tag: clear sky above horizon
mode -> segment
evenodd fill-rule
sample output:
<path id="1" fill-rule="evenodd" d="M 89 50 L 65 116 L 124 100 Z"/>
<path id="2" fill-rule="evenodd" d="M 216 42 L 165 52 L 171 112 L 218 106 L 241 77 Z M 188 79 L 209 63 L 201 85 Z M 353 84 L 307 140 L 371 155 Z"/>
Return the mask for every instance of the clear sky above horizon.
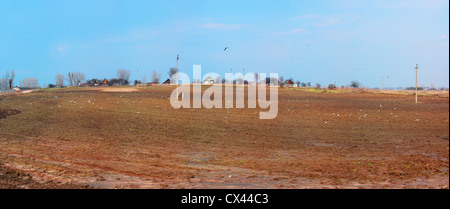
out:
<path id="1" fill-rule="evenodd" d="M 335 82 L 339 85 L 346 85 L 355 80 L 368 87 L 381 87 L 381 79 L 389 76 L 390 87 L 406 87 L 415 85 L 415 65 L 419 64 L 419 84 L 426 86 L 449 87 L 449 0 L 321 0 L 316 1 L 286 0 L 174 0 L 168 1 L 126 0 L 0 0 L 0 78 L 8 70 L 16 71 L 16 85 L 22 78 L 37 77 L 40 84 L 55 83 L 56 73 L 82 72 L 89 78 L 114 78 L 118 69 L 129 69 L 132 73 L 132 80 L 136 80 L 136 72 L 149 81 L 153 70 L 160 72 L 164 81 L 170 67 L 176 66 L 176 55 L 180 55 L 179 70 L 192 76 L 192 65 L 202 64 L 202 73 L 214 72 L 223 75 L 233 68 L 233 72 L 244 72 L 277 73 L 285 78 L 291 77 L 302 82 L 320 83 L 324 86 Z"/>

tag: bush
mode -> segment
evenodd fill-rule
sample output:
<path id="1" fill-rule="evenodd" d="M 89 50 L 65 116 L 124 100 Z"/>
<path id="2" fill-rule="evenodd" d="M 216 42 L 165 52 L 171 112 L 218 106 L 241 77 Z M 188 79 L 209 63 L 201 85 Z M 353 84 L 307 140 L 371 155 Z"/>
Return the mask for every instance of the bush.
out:
<path id="1" fill-rule="evenodd" d="M 328 89 L 336 89 L 337 88 L 335 84 L 329 84 L 328 87 Z"/>
<path id="2" fill-rule="evenodd" d="M 362 85 L 357 81 L 352 81 L 350 84 L 351 87 L 354 88 L 358 88 Z"/>
<path id="3" fill-rule="evenodd" d="M 414 87 L 407 87 L 406 90 L 416 90 L 416 88 Z M 417 87 L 418 90 L 424 90 L 424 88 L 422 87 Z"/>

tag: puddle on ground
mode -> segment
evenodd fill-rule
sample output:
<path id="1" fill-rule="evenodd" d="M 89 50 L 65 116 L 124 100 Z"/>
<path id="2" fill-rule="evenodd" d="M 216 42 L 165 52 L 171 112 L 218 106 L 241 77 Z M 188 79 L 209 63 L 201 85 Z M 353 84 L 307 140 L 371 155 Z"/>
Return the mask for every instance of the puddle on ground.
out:
<path id="1" fill-rule="evenodd" d="M 9 116 L 16 115 L 16 114 L 20 114 L 21 112 L 22 111 L 11 109 L 3 109 L 5 110 L 0 109 L 0 120 Z"/>

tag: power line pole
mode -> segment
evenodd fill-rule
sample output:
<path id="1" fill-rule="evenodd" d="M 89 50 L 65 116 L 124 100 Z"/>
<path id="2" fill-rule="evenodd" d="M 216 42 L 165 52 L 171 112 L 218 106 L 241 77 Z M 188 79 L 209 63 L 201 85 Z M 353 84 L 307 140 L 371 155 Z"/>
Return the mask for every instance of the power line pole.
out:
<path id="1" fill-rule="evenodd" d="M 416 65 L 416 69 L 415 67 L 416 71 L 416 88 L 415 99 L 415 103 L 418 103 L 418 89 L 417 85 L 418 81 L 418 70 L 419 68 L 417 63 Z"/>
<path id="2" fill-rule="evenodd" d="M 177 100 L 179 98 L 178 85 L 178 79 L 179 81 L 178 72 L 178 65 L 179 55 L 177 55 Z"/>
<path id="3" fill-rule="evenodd" d="M 384 77 L 382 75 L 382 88 L 380 89 L 384 89 Z"/>
<path id="4" fill-rule="evenodd" d="M 140 87 L 139 86 L 139 70 L 137 70 L 137 79 L 136 86 Z"/>
<path id="5" fill-rule="evenodd" d="M 387 76 L 387 89 L 389 89 L 389 76 Z"/>

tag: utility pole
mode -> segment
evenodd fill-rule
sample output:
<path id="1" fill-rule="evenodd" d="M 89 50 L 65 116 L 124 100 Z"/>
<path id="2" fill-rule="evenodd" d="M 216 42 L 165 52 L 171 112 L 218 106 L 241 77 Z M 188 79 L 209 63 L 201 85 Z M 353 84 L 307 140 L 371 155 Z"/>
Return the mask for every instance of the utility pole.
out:
<path id="1" fill-rule="evenodd" d="M 382 75 L 382 88 L 380 89 L 384 89 L 384 77 Z"/>
<path id="2" fill-rule="evenodd" d="M 139 87 L 139 70 L 137 70 L 137 79 L 136 86 Z"/>
<path id="3" fill-rule="evenodd" d="M 416 65 L 416 69 L 415 67 L 416 71 L 416 88 L 415 99 L 415 103 L 418 103 L 418 89 L 417 85 L 418 81 L 418 70 L 419 68 L 417 63 Z"/>
<path id="4" fill-rule="evenodd" d="M 179 78 L 178 75 L 178 65 L 179 55 L 177 55 L 177 100 L 179 98 L 178 85 Z"/>
<path id="5" fill-rule="evenodd" d="M 387 89 L 389 89 L 389 76 L 387 76 Z"/>
<path id="6" fill-rule="evenodd" d="M 245 85 L 245 68 L 243 68 L 243 82 L 242 80 L 243 83 L 241 84 Z"/>

